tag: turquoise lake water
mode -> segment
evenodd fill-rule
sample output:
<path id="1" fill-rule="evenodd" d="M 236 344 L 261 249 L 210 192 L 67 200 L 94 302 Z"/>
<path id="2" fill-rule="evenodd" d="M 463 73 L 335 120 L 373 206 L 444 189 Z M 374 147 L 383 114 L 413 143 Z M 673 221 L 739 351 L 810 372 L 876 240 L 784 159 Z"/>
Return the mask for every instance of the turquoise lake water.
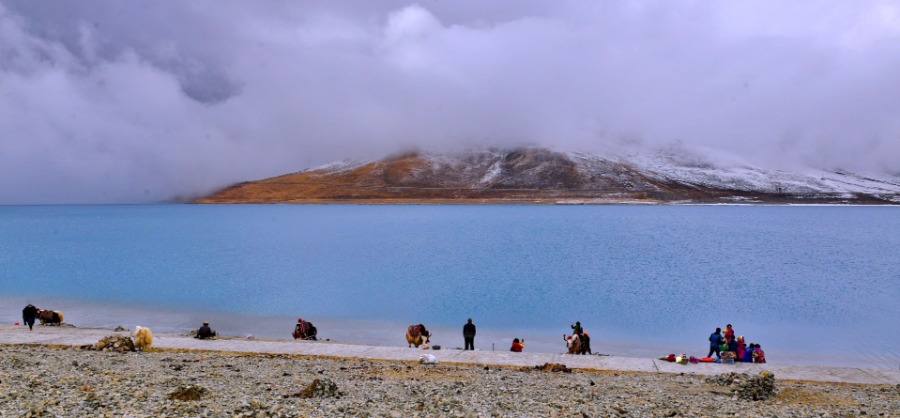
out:
<path id="1" fill-rule="evenodd" d="M 562 334 L 578 319 L 592 335 L 594 351 L 617 355 L 654 356 L 671 352 L 705 356 L 710 332 L 729 323 L 750 342 L 761 343 L 771 362 L 897 368 L 900 364 L 900 208 L 844 206 L 640 206 L 418 205 L 186 205 L 0 206 L 0 322 L 21 321 L 21 308 L 27 303 L 64 311 L 68 322 L 80 327 L 149 326 L 155 330 L 183 332 L 208 319 L 222 333 L 287 338 L 298 315 L 315 322 L 322 337 L 351 342 L 406 346 L 403 334 L 408 324 L 423 323 L 435 330 L 434 343 L 449 348 L 462 346 L 461 327 L 468 316 L 478 325 L 477 348 L 507 350 L 512 337 L 526 338 L 526 351 L 563 352 Z"/>

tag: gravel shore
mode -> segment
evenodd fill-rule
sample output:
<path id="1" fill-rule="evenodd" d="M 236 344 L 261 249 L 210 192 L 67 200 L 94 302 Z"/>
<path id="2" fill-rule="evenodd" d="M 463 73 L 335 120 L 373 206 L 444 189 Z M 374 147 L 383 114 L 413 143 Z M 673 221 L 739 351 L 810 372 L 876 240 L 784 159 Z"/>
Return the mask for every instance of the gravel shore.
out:
<path id="1" fill-rule="evenodd" d="M 152 350 L 145 352 L 104 352 L 33 345 L 0 345 L 0 416 L 122 416 L 145 417 L 174 416 L 244 417 L 273 416 L 571 416 L 575 417 L 644 416 L 898 416 L 900 412 L 900 385 L 846 384 L 775 380 L 776 395 L 766 400 L 744 400 L 736 387 L 723 385 L 723 379 L 679 374 L 588 371 L 546 371 L 533 368 L 448 364 L 423 365 L 415 362 L 332 358 L 278 354 L 242 354 L 196 351 Z"/>

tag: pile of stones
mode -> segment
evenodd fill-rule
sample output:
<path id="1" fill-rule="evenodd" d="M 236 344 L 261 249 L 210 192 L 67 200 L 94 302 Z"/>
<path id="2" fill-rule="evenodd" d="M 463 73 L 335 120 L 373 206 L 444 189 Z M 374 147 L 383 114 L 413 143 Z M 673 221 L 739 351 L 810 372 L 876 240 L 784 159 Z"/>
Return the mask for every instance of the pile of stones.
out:
<path id="1" fill-rule="evenodd" d="M 81 346 L 80 349 L 107 352 L 113 351 L 121 353 L 128 351 L 136 351 L 132 338 L 128 336 L 117 336 L 108 336 L 103 338 L 96 343 Z"/>
<path id="2" fill-rule="evenodd" d="M 175 391 L 169 394 L 168 397 L 170 400 L 189 401 L 195 401 L 199 400 L 208 394 L 208 390 L 200 386 L 195 385 L 188 387 L 180 387 Z"/>
<path id="3" fill-rule="evenodd" d="M 774 397 L 777 393 L 775 382 L 774 373 L 765 370 L 755 377 L 745 373 L 730 373 L 722 374 L 706 378 L 706 382 L 722 386 L 727 386 L 735 396 L 741 399 L 755 401 L 768 399 Z"/>
<path id="4" fill-rule="evenodd" d="M 571 368 L 566 367 L 564 364 L 554 363 L 546 363 L 541 366 L 535 366 L 535 369 L 543 371 L 571 373 L 572 372 Z"/>
<path id="5" fill-rule="evenodd" d="M 304 389 L 298 393 L 286 396 L 287 397 L 312 398 L 322 398 L 339 397 L 338 386 L 331 380 L 324 378 L 317 378 Z"/>

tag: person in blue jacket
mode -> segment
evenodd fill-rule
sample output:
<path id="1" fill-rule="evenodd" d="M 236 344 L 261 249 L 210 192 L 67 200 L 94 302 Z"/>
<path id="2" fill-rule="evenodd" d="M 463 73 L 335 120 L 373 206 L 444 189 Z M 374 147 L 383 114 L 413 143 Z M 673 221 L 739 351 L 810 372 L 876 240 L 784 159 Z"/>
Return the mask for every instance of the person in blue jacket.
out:
<path id="1" fill-rule="evenodd" d="M 747 348 L 744 353 L 744 356 L 740 359 L 742 362 L 746 362 L 751 363 L 753 362 L 752 354 L 755 349 L 755 344 L 751 343 Z"/>
<path id="2" fill-rule="evenodd" d="M 723 342 L 723 338 L 721 332 L 721 328 L 716 328 L 715 332 L 711 334 L 709 338 L 710 344 L 710 350 L 706 357 L 711 357 L 712 353 L 716 353 L 717 359 L 721 359 L 721 353 L 720 346 Z"/>

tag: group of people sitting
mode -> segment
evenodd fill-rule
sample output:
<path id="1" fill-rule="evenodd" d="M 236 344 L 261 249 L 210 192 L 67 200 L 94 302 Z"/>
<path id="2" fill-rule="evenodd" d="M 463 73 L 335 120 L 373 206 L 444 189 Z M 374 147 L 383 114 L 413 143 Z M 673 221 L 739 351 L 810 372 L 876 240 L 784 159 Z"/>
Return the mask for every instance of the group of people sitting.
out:
<path id="1" fill-rule="evenodd" d="M 766 363 L 765 354 L 760 345 L 752 342 L 748 347 L 743 336 L 736 337 L 732 324 L 727 324 L 723 337 L 721 328 L 716 328 L 715 332 L 711 334 L 709 338 L 710 344 L 710 350 L 707 357 L 711 357 L 714 352 L 718 361 L 727 360 L 752 363 Z"/>
<path id="2" fill-rule="evenodd" d="M 305 321 L 301 318 L 299 318 L 292 334 L 295 339 L 312 340 L 316 340 L 317 330 L 315 326 L 311 322 Z M 204 322 L 202 326 L 197 331 L 194 338 L 201 339 L 208 339 L 217 336 L 217 332 L 211 329 L 208 322 Z"/>
<path id="3" fill-rule="evenodd" d="M 570 337 L 563 333 L 563 337 L 567 344 L 569 350 L 569 354 L 592 354 L 590 346 L 590 335 L 582 328 L 580 321 L 577 321 L 570 325 L 573 333 Z M 514 338 L 511 346 L 510 351 L 515 352 L 522 352 L 525 345 L 524 339 Z"/>

